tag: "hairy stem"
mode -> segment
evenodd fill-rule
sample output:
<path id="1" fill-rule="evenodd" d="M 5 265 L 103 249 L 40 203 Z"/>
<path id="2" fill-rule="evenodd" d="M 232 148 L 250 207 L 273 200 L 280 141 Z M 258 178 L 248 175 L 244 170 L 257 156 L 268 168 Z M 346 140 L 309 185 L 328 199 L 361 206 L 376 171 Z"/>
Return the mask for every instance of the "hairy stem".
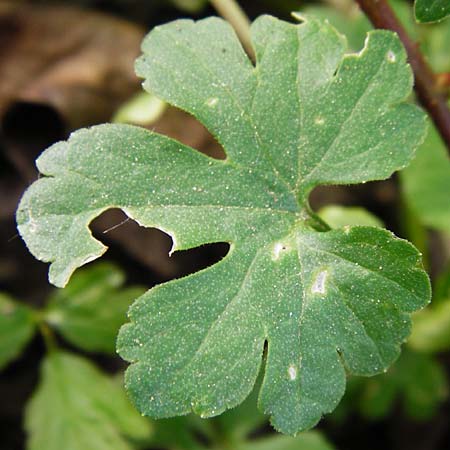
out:
<path id="1" fill-rule="evenodd" d="M 373 25 L 377 28 L 392 30 L 398 34 L 407 52 L 409 61 L 415 76 L 415 89 L 419 100 L 423 107 L 427 110 L 447 147 L 450 155 L 450 111 L 447 105 L 446 98 L 442 93 L 442 87 L 439 86 L 437 78 L 421 54 L 418 44 L 412 41 L 405 30 L 396 17 L 393 11 L 386 0 L 356 0 L 359 5 L 371 21 Z"/>
<path id="2" fill-rule="evenodd" d="M 249 19 L 236 0 L 210 0 L 211 3 L 221 16 L 229 22 L 233 27 L 237 35 L 241 42 L 244 49 L 254 63 L 255 60 L 255 56 L 252 44 L 251 45 L 250 23 Z"/>

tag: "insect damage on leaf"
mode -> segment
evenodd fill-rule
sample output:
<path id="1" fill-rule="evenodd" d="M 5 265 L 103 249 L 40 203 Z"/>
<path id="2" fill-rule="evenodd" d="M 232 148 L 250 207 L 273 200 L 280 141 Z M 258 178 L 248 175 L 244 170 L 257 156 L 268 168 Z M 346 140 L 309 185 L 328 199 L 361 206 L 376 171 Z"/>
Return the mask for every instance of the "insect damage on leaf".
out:
<path id="1" fill-rule="evenodd" d="M 308 195 L 316 185 L 357 183 L 385 178 L 408 164 L 425 133 L 425 116 L 418 108 L 404 102 L 411 92 L 412 75 L 397 35 L 386 31 L 370 31 L 364 48 L 359 54 L 346 54 L 346 41 L 330 25 L 307 16 L 301 24 L 290 24 L 265 15 L 252 24 L 252 37 L 256 55 L 256 66 L 247 58 L 230 26 L 220 19 L 180 20 L 154 29 L 146 38 L 136 72 L 145 79 L 144 87 L 160 98 L 196 116 L 211 131 L 226 150 L 227 160 L 214 160 L 178 142 L 140 128 L 120 125 L 105 125 L 75 132 L 69 140 L 50 147 L 36 162 L 43 177 L 31 186 L 22 199 L 17 215 L 20 233 L 35 256 L 51 263 L 50 280 L 63 286 L 77 267 L 101 255 L 106 248 L 89 234 L 89 222 L 108 208 L 119 208 L 143 226 L 167 230 L 174 239 L 174 251 L 213 242 L 230 242 L 230 253 L 219 263 L 187 277 L 155 287 L 139 298 L 129 310 L 130 323 L 121 328 L 117 351 L 131 364 L 125 378 L 130 395 L 141 412 L 156 418 L 195 412 L 207 418 L 240 404 L 251 391 L 264 359 L 265 370 L 258 405 L 279 431 L 292 434 L 314 426 L 323 414 L 333 410 L 344 393 L 346 372 L 371 376 L 384 370 L 395 360 L 410 329 L 410 313 L 424 306 L 430 298 L 429 283 L 416 248 L 381 228 L 356 226 L 326 231 L 308 206 Z"/>

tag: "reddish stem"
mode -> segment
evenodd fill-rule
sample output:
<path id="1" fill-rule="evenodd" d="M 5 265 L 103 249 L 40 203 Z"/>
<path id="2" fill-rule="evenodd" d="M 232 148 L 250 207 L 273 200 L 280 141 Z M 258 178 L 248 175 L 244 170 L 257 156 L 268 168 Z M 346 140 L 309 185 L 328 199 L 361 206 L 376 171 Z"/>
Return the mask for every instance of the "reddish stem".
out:
<path id="1" fill-rule="evenodd" d="M 419 45 L 410 38 L 386 0 L 356 0 L 360 7 L 365 13 L 376 28 L 387 29 L 396 32 L 399 36 L 408 54 L 408 59 L 414 73 L 415 79 L 415 89 L 419 100 L 423 107 L 427 110 L 447 147 L 450 155 L 450 111 L 447 105 L 446 96 L 442 95 L 442 87 L 438 83 L 438 79 L 433 72 L 423 57 L 419 49 Z"/>

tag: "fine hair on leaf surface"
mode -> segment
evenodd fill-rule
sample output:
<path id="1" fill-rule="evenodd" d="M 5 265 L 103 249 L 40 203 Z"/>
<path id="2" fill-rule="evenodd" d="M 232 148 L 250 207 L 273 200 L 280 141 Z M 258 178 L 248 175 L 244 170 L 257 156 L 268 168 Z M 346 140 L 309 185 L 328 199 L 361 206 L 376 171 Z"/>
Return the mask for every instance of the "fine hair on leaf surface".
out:
<path id="1" fill-rule="evenodd" d="M 102 255 L 106 248 L 89 233 L 89 222 L 109 208 L 119 208 L 144 227 L 157 227 L 173 237 L 173 252 L 213 242 L 230 242 L 230 252 L 219 263 L 186 277 L 157 286 L 140 297 L 129 310 L 130 322 L 122 327 L 117 346 L 121 357 L 132 363 L 126 374 L 126 387 L 140 412 L 156 418 L 187 414 L 192 411 L 204 417 L 214 416 L 241 403 L 251 391 L 263 361 L 264 345 L 268 347 L 258 405 L 278 431 L 291 434 L 313 427 L 323 415 L 334 409 L 345 391 L 346 372 L 369 376 L 383 371 L 395 360 L 410 331 L 410 313 L 427 305 L 430 297 L 429 282 L 416 248 L 388 231 L 371 226 L 348 226 L 330 231 L 309 207 L 308 194 L 318 185 L 359 183 L 384 179 L 408 164 L 426 132 L 425 113 L 405 101 L 411 93 L 413 79 L 402 44 L 394 33 L 381 30 L 369 32 L 363 51 L 347 55 L 346 39 L 325 22 L 306 15 L 298 25 L 263 15 L 251 25 L 252 38 L 256 56 L 256 66 L 249 61 L 230 26 L 221 19 L 179 20 L 153 29 L 143 43 L 143 54 L 136 67 L 147 91 L 197 117 L 221 143 L 228 157 L 224 160 L 212 159 L 176 141 L 140 128 L 123 125 L 103 125 L 75 132 L 68 141 L 54 144 L 36 162 L 43 176 L 26 191 L 17 213 L 18 228 L 33 255 L 51 263 L 50 281 L 62 287 L 76 268 Z"/>

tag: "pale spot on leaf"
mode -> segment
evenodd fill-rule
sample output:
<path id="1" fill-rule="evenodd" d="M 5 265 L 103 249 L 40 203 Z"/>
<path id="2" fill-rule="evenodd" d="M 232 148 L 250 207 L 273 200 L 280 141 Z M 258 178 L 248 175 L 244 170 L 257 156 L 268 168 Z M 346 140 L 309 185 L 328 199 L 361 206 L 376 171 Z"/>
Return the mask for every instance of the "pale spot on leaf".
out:
<path id="1" fill-rule="evenodd" d="M 214 97 L 210 98 L 206 101 L 206 104 L 210 107 L 214 107 L 216 104 L 217 106 L 218 100 L 219 102 L 218 98 Z"/>
<path id="2" fill-rule="evenodd" d="M 392 63 L 396 62 L 396 57 L 395 53 L 391 50 L 390 49 L 387 53 L 386 57 L 388 61 Z"/>
<path id="3" fill-rule="evenodd" d="M 288 369 L 288 374 L 291 381 L 295 380 L 297 377 L 297 369 L 295 365 L 290 365 Z"/>
<path id="4" fill-rule="evenodd" d="M 287 247 L 284 243 L 280 242 L 276 242 L 273 247 L 272 258 L 274 260 L 278 260 L 283 252 L 287 250 Z"/>
<path id="5" fill-rule="evenodd" d="M 316 117 L 314 121 L 316 125 L 322 125 L 326 122 L 325 121 L 322 117 L 318 116 L 319 117 Z"/>
<path id="6" fill-rule="evenodd" d="M 311 292 L 314 293 L 324 294 L 326 291 L 326 286 L 325 286 L 328 275 L 328 271 L 324 270 L 320 272 L 319 272 L 315 279 L 311 288 Z"/>

